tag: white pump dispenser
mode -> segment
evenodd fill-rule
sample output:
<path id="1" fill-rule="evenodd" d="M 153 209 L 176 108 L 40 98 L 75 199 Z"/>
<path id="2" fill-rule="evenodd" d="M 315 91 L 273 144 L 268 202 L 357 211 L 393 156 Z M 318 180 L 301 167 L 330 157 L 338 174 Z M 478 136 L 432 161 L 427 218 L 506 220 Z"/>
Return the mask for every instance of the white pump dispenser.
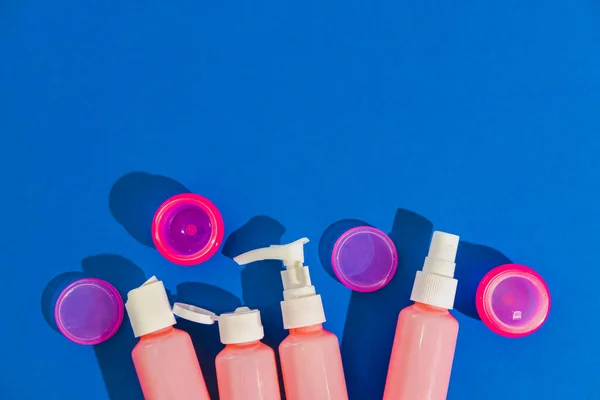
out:
<path id="1" fill-rule="evenodd" d="M 315 288 L 311 283 L 310 275 L 308 266 L 304 266 L 304 244 L 309 242 L 309 238 L 303 238 L 294 242 L 283 245 L 272 245 L 268 247 L 250 251 L 234 258 L 237 263 L 241 265 L 264 260 L 281 260 L 286 268 L 281 274 L 284 289 L 283 294 L 284 299 L 281 303 L 283 321 L 285 329 L 299 328 L 322 323 L 326 321 L 321 296 L 317 294 Z"/>
<path id="2" fill-rule="evenodd" d="M 458 280 L 454 279 L 455 263 L 459 240 L 459 236 L 439 231 L 434 231 L 428 254 L 425 260 L 422 271 L 417 271 L 410 300 L 446 309 L 453 309 Z"/>

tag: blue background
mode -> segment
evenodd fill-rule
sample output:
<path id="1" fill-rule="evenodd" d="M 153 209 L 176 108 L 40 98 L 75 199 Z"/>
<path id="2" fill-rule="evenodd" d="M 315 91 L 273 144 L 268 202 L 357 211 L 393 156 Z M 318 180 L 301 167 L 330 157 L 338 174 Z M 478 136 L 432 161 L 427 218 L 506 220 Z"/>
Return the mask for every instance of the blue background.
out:
<path id="1" fill-rule="evenodd" d="M 375 400 L 381 396 L 397 312 L 407 304 L 414 271 L 421 266 L 433 228 L 462 235 L 456 274 L 460 283 L 455 314 L 461 325 L 448 399 L 598 399 L 600 370 L 598 269 L 598 186 L 600 171 L 600 5 L 595 0 L 559 1 L 448 2 L 270 1 L 3 1 L 0 5 L 0 113 L 3 228 L 1 246 L 3 322 L 1 331 L 0 392 L 1 399 L 134 400 L 141 398 L 129 355 L 135 342 L 127 322 L 112 340 L 95 348 L 75 345 L 56 332 L 49 317 L 53 293 L 63 280 L 91 274 L 111 280 L 123 293 L 155 274 L 164 281 L 174 297 L 223 311 L 242 303 L 262 308 L 270 345 L 281 340 L 279 263 L 267 262 L 241 268 L 229 258 L 254 246 L 288 242 L 308 235 L 306 257 L 316 289 L 322 294 L 328 319 L 326 327 L 340 336 L 351 400 Z M 486 270 L 509 260 L 534 267 L 547 280 L 554 300 L 549 320 L 536 334 L 516 341 L 496 336 L 474 317 L 472 290 Z M 211 198 L 224 214 L 227 243 L 207 264 L 192 268 L 177 267 L 161 257 L 148 240 L 148 218 L 162 198 L 187 189 Z M 398 275 L 386 289 L 367 295 L 352 294 L 327 272 L 327 251 L 338 229 L 366 222 L 391 234 L 401 255 Z M 180 325 L 192 333 L 209 385 L 214 392 L 213 357 L 220 349 L 215 328 Z"/>

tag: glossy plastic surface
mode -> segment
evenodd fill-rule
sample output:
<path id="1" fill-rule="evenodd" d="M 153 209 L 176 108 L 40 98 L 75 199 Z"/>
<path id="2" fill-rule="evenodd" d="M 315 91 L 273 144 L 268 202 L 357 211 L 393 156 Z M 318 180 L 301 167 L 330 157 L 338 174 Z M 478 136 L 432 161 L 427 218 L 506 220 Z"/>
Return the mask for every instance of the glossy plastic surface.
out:
<path id="1" fill-rule="evenodd" d="M 154 333 L 142 336 L 132 352 L 132 357 L 144 396 L 145 400 L 206 400 L 210 399 L 204 379 L 190 336 L 183 331 L 170 327 Z"/>
<path id="2" fill-rule="evenodd" d="M 458 322 L 447 310 L 418 303 L 401 310 L 398 320 L 383 399 L 388 400 L 445 400 L 447 395 L 458 332 Z"/>
<path id="3" fill-rule="evenodd" d="M 280 345 L 279 350 L 286 396 L 287 400 L 347 400 L 348 397 L 338 338 L 332 333 L 324 330 L 321 324 L 303 328 L 291 329 L 289 335 Z"/>
<path id="4" fill-rule="evenodd" d="M 107 340 L 117 332 L 122 322 L 124 314 L 124 307 L 123 302 L 117 290 L 109 283 L 103 280 L 92 278 L 85 278 L 73 282 L 62 291 L 55 304 L 55 321 L 61 333 L 70 340 L 76 343 L 86 345 L 93 345 L 101 343 Z"/>
<path id="5" fill-rule="evenodd" d="M 528 335 L 540 328 L 547 318 L 550 307 L 550 295 L 548 287 L 540 275 L 526 266 L 515 264 L 507 264 L 493 269 L 482 279 L 477 290 L 476 303 L 478 313 L 483 322 L 494 332 L 503 336 L 515 338 Z"/>
<path id="6" fill-rule="evenodd" d="M 189 193 L 184 193 L 172 197 L 165 201 L 155 213 L 152 228 L 152 236 L 156 247 L 165 258 L 174 263 L 187 266 L 199 264 L 209 259 L 217 251 L 223 240 L 224 232 L 223 221 L 220 213 L 214 204 L 204 197 Z"/>
<path id="7" fill-rule="evenodd" d="M 332 268 L 339 281 L 350 289 L 361 292 L 370 292 L 380 289 L 390 282 L 396 272 L 398 261 L 397 251 L 393 242 L 385 233 L 378 229 L 367 226 L 360 226 L 351 229 L 342 234 L 335 243 L 332 255 Z"/>
<path id="8" fill-rule="evenodd" d="M 260 341 L 250 343 L 240 344 L 228 344 L 218 355 L 215 360 L 219 395 L 220 400 L 280 400 L 280 390 L 274 350 Z"/>

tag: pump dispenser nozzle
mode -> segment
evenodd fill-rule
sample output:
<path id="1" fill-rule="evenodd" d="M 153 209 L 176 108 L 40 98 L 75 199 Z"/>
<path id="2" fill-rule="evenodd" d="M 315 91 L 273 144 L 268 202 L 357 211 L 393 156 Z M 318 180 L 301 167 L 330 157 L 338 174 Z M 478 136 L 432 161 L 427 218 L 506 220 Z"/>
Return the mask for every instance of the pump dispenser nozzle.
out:
<path id="1" fill-rule="evenodd" d="M 425 260 L 422 271 L 417 271 L 411 296 L 411 300 L 417 302 L 447 309 L 453 308 L 458 280 L 454 279 L 455 261 L 459 240 L 459 236 L 439 231 L 434 231 L 428 254 Z"/>
<path id="2" fill-rule="evenodd" d="M 303 265 L 304 261 L 304 244 L 309 242 L 309 238 L 302 238 L 291 243 L 283 245 L 274 245 L 264 248 L 253 250 L 235 257 L 234 261 L 241 265 L 264 260 L 281 260 L 286 268 L 281 273 L 284 291 L 283 295 L 284 299 L 281 303 L 283 320 L 285 329 L 290 329 L 309 326 L 325 322 L 325 318 L 321 296 L 316 294 L 315 288 L 312 284 L 308 267 Z"/>

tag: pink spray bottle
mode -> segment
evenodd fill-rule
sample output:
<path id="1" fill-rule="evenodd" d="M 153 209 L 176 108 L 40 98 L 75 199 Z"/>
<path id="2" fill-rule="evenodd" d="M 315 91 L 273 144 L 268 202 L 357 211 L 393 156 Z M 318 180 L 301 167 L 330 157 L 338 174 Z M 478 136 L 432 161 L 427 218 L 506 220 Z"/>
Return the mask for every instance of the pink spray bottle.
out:
<path id="1" fill-rule="evenodd" d="M 132 357 L 145 400 L 171 400 L 175 399 L 196 400 L 210 400 L 204 378 L 190 337 L 188 333 L 172 327 L 176 323 L 163 282 L 153 276 L 141 286 L 129 292 L 126 307 L 135 336 L 141 339 L 132 352 Z"/>
<path id="2" fill-rule="evenodd" d="M 224 313 L 219 316 L 209 311 L 190 305 L 175 302 L 173 309 L 174 314 L 190 321 L 210 325 L 218 321 L 221 342 L 227 346 L 217 356 L 215 362 L 220 400 L 280 400 L 280 391 L 274 350 L 261 342 L 264 332 L 259 311 L 243 307 L 238 308 L 232 313 Z"/>
<path id="3" fill-rule="evenodd" d="M 447 311 L 453 308 L 458 280 L 454 279 L 455 259 L 459 240 L 459 236 L 437 231 L 433 235 L 429 251 L 422 271 L 417 272 L 411 296 L 414 304 L 403 309 L 399 315 L 383 400 L 445 400 L 447 395 L 458 331 L 458 321 Z"/>
<path id="4" fill-rule="evenodd" d="M 309 240 L 304 238 L 285 245 L 276 245 L 251 251 L 234 258 L 239 265 L 269 259 L 282 260 L 286 269 L 281 272 L 284 290 L 281 305 L 284 327 L 289 330 L 289 335 L 279 346 L 283 378 L 287 400 L 347 400 L 348 398 L 338 338 L 332 333 L 325 330 L 322 325 L 326 321 L 321 296 L 316 294 L 315 288 L 311 283 L 308 266 L 304 266 L 304 252 L 303 247 Z"/>

